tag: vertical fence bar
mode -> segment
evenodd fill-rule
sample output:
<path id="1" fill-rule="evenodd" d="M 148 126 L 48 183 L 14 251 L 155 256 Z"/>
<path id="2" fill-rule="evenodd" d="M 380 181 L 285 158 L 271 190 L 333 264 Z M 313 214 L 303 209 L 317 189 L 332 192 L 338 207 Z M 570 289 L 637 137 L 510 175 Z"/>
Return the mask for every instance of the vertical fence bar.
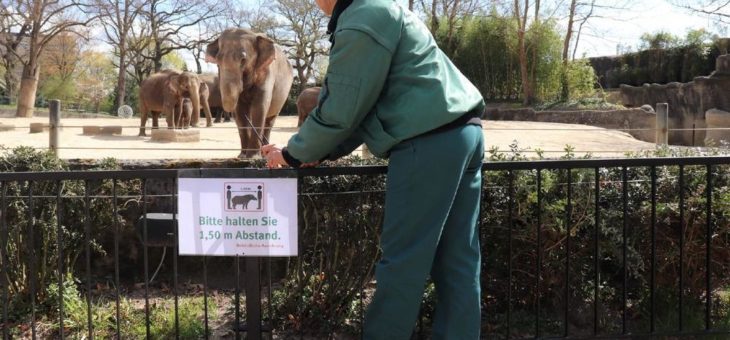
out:
<path id="1" fill-rule="evenodd" d="M 0 243 L 0 270 L 1 278 L 4 280 L 2 298 L 2 317 L 3 325 L 2 332 L 3 340 L 9 340 L 8 306 L 9 304 L 9 281 L 7 278 L 7 256 L 8 242 L 7 211 L 7 203 L 6 199 L 7 189 L 7 182 L 3 180 L 0 184 Z"/>
<path id="2" fill-rule="evenodd" d="M 246 268 L 246 281 L 245 285 L 246 295 L 246 310 L 247 340 L 260 340 L 262 335 L 261 318 L 261 305 L 260 282 L 260 257 L 250 256 L 245 258 Z"/>
<path id="3" fill-rule="evenodd" d="M 712 298 L 711 281 L 711 259 L 712 237 L 712 164 L 706 164 L 706 177 L 707 181 L 706 190 L 706 257 L 706 274 L 705 281 L 706 287 L 705 316 L 705 330 L 708 331 L 712 329 L 711 312 L 712 308 L 711 303 Z"/>
<path id="4" fill-rule="evenodd" d="M 622 188 L 623 216 L 622 239 L 622 276 L 623 280 L 622 291 L 622 334 L 627 334 L 627 291 L 628 287 L 627 282 L 627 235 L 628 213 L 628 180 L 627 169 L 624 165 L 622 168 Z"/>
<path id="5" fill-rule="evenodd" d="M 655 140 L 656 144 L 663 145 L 668 145 L 668 132 L 669 128 L 668 109 L 668 103 L 656 103 L 656 131 Z"/>
<path id="6" fill-rule="evenodd" d="M 172 202 L 173 212 L 172 216 L 174 232 L 173 259 L 173 284 L 174 306 L 174 327 L 175 339 L 179 339 L 179 308 L 178 285 L 178 241 L 178 226 L 177 215 L 178 211 L 177 200 L 177 179 L 173 177 L 172 181 L 173 193 Z"/>
<path id="7" fill-rule="evenodd" d="M 508 176 L 509 176 L 508 189 L 508 240 L 508 282 L 507 311 L 507 337 L 509 340 L 511 334 L 512 292 L 512 269 L 513 263 L 512 259 L 513 251 L 513 218 L 514 184 L 514 175 L 513 171 L 509 171 Z"/>
<path id="8" fill-rule="evenodd" d="M 31 256 L 30 257 L 30 272 L 28 277 L 30 288 L 31 310 L 31 335 L 33 340 L 36 339 L 36 281 L 37 276 L 36 263 L 37 258 L 36 258 L 35 225 L 35 219 L 33 213 L 34 208 L 33 191 L 33 186 L 34 182 L 30 181 L 28 183 L 28 216 L 30 249 Z"/>
<path id="9" fill-rule="evenodd" d="M 145 316 L 145 325 L 146 339 L 151 339 L 150 320 L 149 297 L 149 269 L 148 256 L 149 258 L 148 249 L 148 225 L 146 215 L 147 217 L 147 177 L 142 180 L 142 200 L 143 208 L 142 206 L 143 216 L 143 251 L 144 273 L 144 280 Z"/>
<path id="10" fill-rule="evenodd" d="M 657 181 L 656 166 L 651 166 L 650 170 L 651 176 L 651 255 L 651 262 L 650 285 L 650 333 L 654 334 L 656 330 L 655 326 L 656 322 L 656 302 L 655 295 L 656 283 L 655 279 L 656 273 L 656 217 Z"/>
<path id="11" fill-rule="evenodd" d="M 49 149 L 57 158 L 58 154 L 59 140 L 60 118 L 60 100 L 54 99 L 49 102 Z"/>
<path id="12" fill-rule="evenodd" d="M 121 340 L 120 327 L 120 280 L 119 257 L 119 232 L 120 226 L 118 216 L 117 184 L 117 180 L 113 179 L 112 183 L 113 209 L 114 237 L 114 257 L 115 269 L 114 267 L 115 295 L 116 311 L 115 328 L 117 339 Z"/>
<path id="13" fill-rule="evenodd" d="M 269 326 L 272 327 L 268 329 L 273 331 L 273 318 L 272 299 L 273 295 L 272 280 L 272 258 L 268 256 L 267 260 L 267 264 L 268 286 L 268 295 L 267 299 L 268 313 Z"/>
<path id="14" fill-rule="evenodd" d="M 684 166 L 680 164 L 679 169 L 679 223 L 680 221 L 679 230 L 680 235 L 679 242 L 679 297 L 679 316 L 678 325 L 680 333 L 684 330 L 683 319 L 683 306 L 684 276 L 684 228 L 684 177 Z"/>
<path id="15" fill-rule="evenodd" d="M 542 231 L 542 169 L 537 169 L 537 227 L 536 225 L 537 233 L 537 242 L 536 246 L 537 256 L 537 266 L 535 274 L 535 337 L 540 338 L 540 271 L 542 267 L 542 241 L 540 235 Z"/>
<path id="16" fill-rule="evenodd" d="M 566 231 L 566 247 L 565 276 L 564 299 L 564 336 L 568 338 L 569 332 L 569 314 L 570 292 L 570 252 L 571 246 L 570 242 L 571 234 L 572 192 L 572 169 L 566 169 L 567 175 L 567 195 L 566 218 L 566 223 L 565 227 Z"/>
<path id="17" fill-rule="evenodd" d="M 87 323 L 89 335 L 89 339 L 93 339 L 92 309 L 91 284 L 91 255 L 90 246 L 91 240 L 90 193 L 90 181 L 85 179 L 84 184 L 85 189 L 84 194 L 84 218 L 85 240 L 86 268 L 86 285 L 87 319 Z"/>
<path id="18" fill-rule="evenodd" d="M 207 264 L 207 260 L 208 260 L 207 256 L 203 256 L 203 281 L 204 303 L 204 338 L 207 339 L 209 338 L 209 325 L 208 304 L 208 281 Z"/>
<path id="19" fill-rule="evenodd" d="M 600 258 L 599 260 L 600 252 L 599 248 L 600 218 L 600 209 L 599 205 L 600 201 L 600 173 L 599 168 L 595 168 L 594 186 L 595 186 L 594 226 L 594 250 L 594 292 L 593 315 L 594 318 L 593 323 L 593 336 L 598 335 L 599 323 L 598 309 L 599 301 L 600 266 Z"/>
<path id="20" fill-rule="evenodd" d="M 59 296 L 58 300 L 59 306 L 59 336 L 61 340 L 65 339 L 64 328 L 64 279 L 63 248 L 64 242 L 63 242 L 62 219 L 63 208 L 62 201 L 62 181 L 56 181 L 57 188 L 56 201 L 56 215 L 57 219 L 56 224 L 57 230 L 57 242 L 58 258 L 57 262 L 58 268 L 58 278 Z"/>
<path id="21" fill-rule="evenodd" d="M 241 340 L 241 330 L 240 305 L 240 258 L 237 254 L 234 261 L 235 263 L 235 296 L 234 307 L 235 327 L 234 331 L 236 340 Z"/>

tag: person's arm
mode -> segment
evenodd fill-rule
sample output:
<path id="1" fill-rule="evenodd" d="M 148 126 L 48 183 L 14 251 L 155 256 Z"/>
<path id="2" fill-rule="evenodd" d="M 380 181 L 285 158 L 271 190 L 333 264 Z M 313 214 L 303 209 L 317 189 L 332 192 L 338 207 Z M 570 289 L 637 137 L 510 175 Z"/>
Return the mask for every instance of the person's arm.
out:
<path id="1" fill-rule="evenodd" d="M 383 88 L 388 75 L 392 55 L 390 51 L 362 31 L 351 29 L 346 29 L 336 33 L 336 42 L 331 51 L 327 73 L 322 91 L 324 98 L 320 102 L 318 109 L 314 110 L 301 127 L 298 133 L 292 136 L 286 148 L 287 155 L 299 162 L 306 163 L 336 156 L 350 148 L 349 152 L 363 142 L 360 137 L 353 135 L 361 122 L 374 106 Z"/>

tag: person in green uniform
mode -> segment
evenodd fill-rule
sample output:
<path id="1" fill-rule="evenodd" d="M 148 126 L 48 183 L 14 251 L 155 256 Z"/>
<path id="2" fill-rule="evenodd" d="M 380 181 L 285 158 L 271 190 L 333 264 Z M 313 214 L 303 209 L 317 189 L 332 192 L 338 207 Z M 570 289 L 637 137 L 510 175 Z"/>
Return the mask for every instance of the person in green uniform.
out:
<path id="1" fill-rule="evenodd" d="M 437 296 L 433 328 L 433 339 L 478 339 L 480 332 L 480 255 L 478 219 L 481 191 L 481 169 L 484 153 L 481 117 L 485 104 L 481 95 L 439 48 L 426 26 L 415 15 L 392 0 L 317 0 L 318 5 L 331 19 L 328 28 L 332 44 L 327 72 L 317 106 L 283 149 L 272 144 L 263 146 L 261 151 L 270 167 L 318 165 L 321 160 L 333 160 L 348 154 L 364 142 L 375 156 L 388 158 L 385 210 L 381 238 L 382 256 L 376 267 L 376 291 L 367 311 L 364 328 L 364 339 L 409 339 L 415 327 L 426 281 L 430 274 L 435 285 Z"/>

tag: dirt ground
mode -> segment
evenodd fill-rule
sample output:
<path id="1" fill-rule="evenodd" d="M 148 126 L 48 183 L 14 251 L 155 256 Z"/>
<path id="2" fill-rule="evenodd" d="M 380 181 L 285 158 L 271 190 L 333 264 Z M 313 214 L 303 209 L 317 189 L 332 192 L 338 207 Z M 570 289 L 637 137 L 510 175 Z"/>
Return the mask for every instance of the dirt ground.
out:
<path id="1" fill-rule="evenodd" d="M 200 127 L 200 142 L 183 143 L 150 141 L 150 137 L 138 137 L 139 117 L 134 117 L 129 119 L 111 118 L 62 118 L 59 156 L 64 159 L 96 159 L 110 157 L 121 159 L 222 159 L 236 157 L 239 152 L 239 140 L 234 122 L 219 123 L 210 128 Z M 618 157 L 629 151 L 654 150 L 655 144 L 636 140 L 627 133 L 583 125 L 531 122 L 503 121 L 484 121 L 485 150 L 496 146 L 500 151 L 508 151 L 515 140 L 520 150 L 527 150 L 529 156 L 536 148 L 545 151 L 545 157 L 554 158 L 565 154 L 564 150 L 567 144 L 573 146 L 577 155 L 582 155 L 590 151 L 595 157 Z M 48 117 L 35 117 L 33 118 L 0 118 L 0 145 L 9 148 L 24 145 L 40 148 L 48 148 L 49 140 L 48 132 L 29 133 L 30 123 L 48 123 Z M 270 140 L 275 144 L 284 145 L 292 134 L 296 132 L 297 116 L 282 116 L 277 119 Z M 91 125 L 98 126 L 122 126 L 122 135 L 100 135 L 90 136 L 82 134 L 82 127 Z M 4 127 L 15 126 L 10 131 L 2 131 Z M 160 121 L 161 126 L 165 126 L 164 120 Z"/>

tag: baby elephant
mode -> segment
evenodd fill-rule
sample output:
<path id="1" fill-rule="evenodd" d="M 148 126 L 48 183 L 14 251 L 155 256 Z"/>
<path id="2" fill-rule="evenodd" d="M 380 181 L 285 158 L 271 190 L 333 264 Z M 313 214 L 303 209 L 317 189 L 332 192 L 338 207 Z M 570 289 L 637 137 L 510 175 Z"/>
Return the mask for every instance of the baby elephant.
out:
<path id="1" fill-rule="evenodd" d="M 298 113 L 298 127 L 300 127 L 309 114 L 318 104 L 318 98 L 322 87 L 312 87 L 303 90 L 297 98 L 296 104 Z"/>
<path id="2" fill-rule="evenodd" d="M 239 196 L 233 196 L 231 199 L 233 209 L 237 209 L 235 208 L 239 205 L 241 205 L 243 210 L 248 209 L 248 205 L 250 201 L 257 201 L 257 199 L 254 195 L 248 194 L 247 195 Z"/>

